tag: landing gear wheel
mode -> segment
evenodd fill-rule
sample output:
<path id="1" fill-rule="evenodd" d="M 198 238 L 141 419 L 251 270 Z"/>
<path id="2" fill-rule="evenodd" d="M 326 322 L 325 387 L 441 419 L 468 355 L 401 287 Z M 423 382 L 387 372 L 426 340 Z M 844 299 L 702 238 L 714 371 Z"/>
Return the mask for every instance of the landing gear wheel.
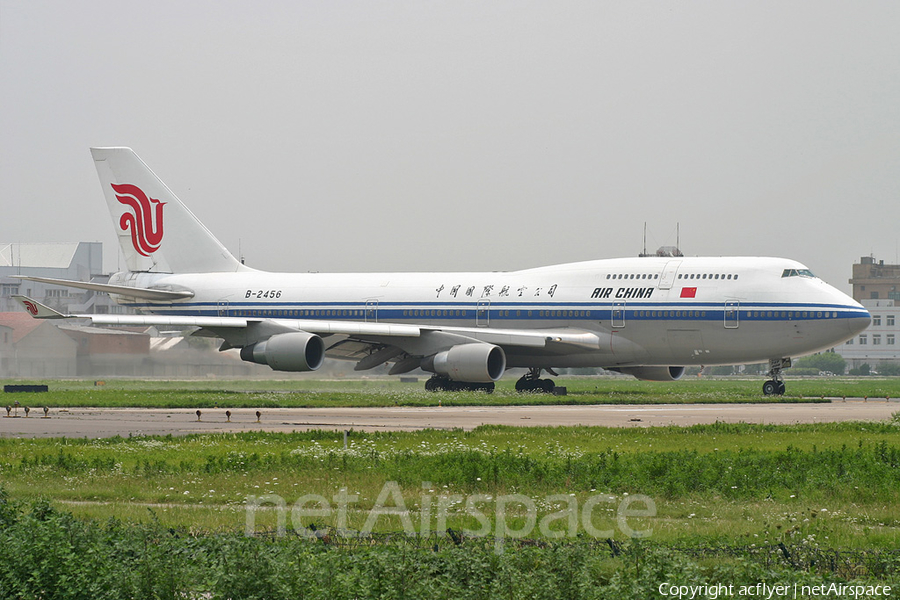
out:
<path id="1" fill-rule="evenodd" d="M 769 396 L 783 396 L 785 392 L 786 387 L 784 381 L 769 380 L 764 383 L 763 387 L 763 391 L 764 395 Z"/>
<path id="2" fill-rule="evenodd" d="M 515 389 L 519 392 L 537 392 L 552 393 L 556 386 L 554 381 L 550 379 L 540 379 L 542 368 L 531 368 L 529 372 L 518 380 L 515 385 Z"/>
<path id="3" fill-rule="evenodd" d="M 770 359 L 769 363 L 770 369 L 767 375 L 772 378 L 763 384 L 763 393 L 767 396 L 771 396 L 775 395 L 780 396 L 784 395 L 786 388 L 782 374 L 783 369 L 791 366 L 791 358 L 781 358 L 777 359 Z"/>
<path id="4" fill-rule="evenodd" d="M 433 376 L 427 380 L 425 384 L 425 390 L 431 392 L 442 391 L 448 389 L 450 389 L 448 385 L 452 383 L 448 378 L 437 376 Z"/>

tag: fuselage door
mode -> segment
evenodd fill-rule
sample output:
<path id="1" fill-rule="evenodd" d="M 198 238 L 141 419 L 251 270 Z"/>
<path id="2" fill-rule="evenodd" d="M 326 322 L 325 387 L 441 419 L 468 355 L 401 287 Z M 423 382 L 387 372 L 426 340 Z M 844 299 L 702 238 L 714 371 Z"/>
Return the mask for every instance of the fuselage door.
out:
<path id="1" fill-rule="evenodd" d="M 725 303 L 724 320 L 724 328 L 737 329 L 739 326 L 739 301 L 728 301 Z"/>
<path id="2" fill-rule="evenodd" d="M 490 323 L 490 299 L 482 299 L 477 301 L 476 310 L 476 327 L 489 327 Z"/>
<path id="3" fill-rule="evenodd" d="M 680 260 L 672 260 L 667 262 L 664 268 L 659 281 L 659 289 L 671 289 L 674 283 L 677 271 L 682 261 Z"/>
<path id="4" fill-rule="evenodd" d="M 217 312 L 219 317 L 225 317 L 229 316 L 229 301 L 224 299 L 217 302 Z"/>
<path id="5" fill-rule="evenodd" d="M 625 311 L 626 303 L 623 301 L 617 301 L 613 303 L 611 318 L 611 326 L 614 328 L 621 328 L 625 327 Z"/>
<path id="6" fill-rule="evenodd" d="M 378 299 L 366 300 L 365 313 L 365 322 L 377 322 L 378 318 Z"/>

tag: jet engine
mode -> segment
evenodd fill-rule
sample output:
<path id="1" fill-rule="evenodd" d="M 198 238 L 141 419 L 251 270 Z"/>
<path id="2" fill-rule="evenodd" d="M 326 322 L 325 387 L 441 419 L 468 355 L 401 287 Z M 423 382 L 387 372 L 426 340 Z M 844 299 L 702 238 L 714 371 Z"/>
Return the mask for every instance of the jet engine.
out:
<path id="1" fill-rule="evenodd" d="M 483 343 L 474 343 L 454 346 L 448 350 L 427 358 L 423 362 L 422 369 L 448 376 L 451 380 L 478 383 L 489 383 L 499 380 L 505 371 L 506 365 L 506 359 L 505 354 L 499 346 Z"/>
<path id="2" fill-rule="evenodd" d="M 282 371 L 314 371 L 321 367 L 324 361 L 325 353 L 325 346 L 322 338 L 317 335 L 301 331 L 276 334 L 266 340 L 242 347 L 240 354 L 241 358 L 246 361 L 269 365 L 273 370 Z"/>
<path id="3" fill-rule="evenodd" d="M 661 367 L 644 366 L 640 367 L 624 367 L 612 369 L 621 373 L 631 375 L 640 380 L 659 381 L 675 381 L 680 379 L 685 372 L 685 368 L 673 366 L 669 367 Z"/>

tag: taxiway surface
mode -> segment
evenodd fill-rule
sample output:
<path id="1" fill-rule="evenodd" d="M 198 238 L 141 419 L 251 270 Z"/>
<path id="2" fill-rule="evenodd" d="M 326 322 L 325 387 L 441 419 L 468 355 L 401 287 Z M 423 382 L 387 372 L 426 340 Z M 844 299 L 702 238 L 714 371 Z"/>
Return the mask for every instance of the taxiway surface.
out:
<path id="1" fill-rule="evenodd" d="M 199 433 L 255 431 L 274 431 L 287 432 L 314 429 L 371 431 L 388 430 L 451 429 L 469 430 L 483 424 L 522 426 L 564 426 L 585 425 L 619 427 L 640 427 L 725 422 L 743 422 L 781 424 L 847 421 L 885 421 L 900 409 L 900 401 L 837 400 L 831 402 L 810 404 L 739 404 L 531 406 L 403 407 L 373 408 L 264 408 L 257 422 L 256 409 L 231 409 L 231 422 L 226 419 L 225 409 L 203 409 L 199 422 L 195 410 L 186 409 L 104 408 L 51 409 L 48 419 L 32 414 L 27 418 L 0 418 L 0 437 L 28 438 L 45 437 L 96 438 L 135 435 L 183 435 Z"/>

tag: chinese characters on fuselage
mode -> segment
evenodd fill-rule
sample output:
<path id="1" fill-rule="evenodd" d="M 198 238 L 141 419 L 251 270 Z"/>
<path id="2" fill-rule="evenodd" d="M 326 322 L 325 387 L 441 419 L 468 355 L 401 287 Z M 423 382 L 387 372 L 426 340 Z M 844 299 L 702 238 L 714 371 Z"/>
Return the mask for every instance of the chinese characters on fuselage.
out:
<path id="1" fill-rule="evenodd" d="M 482 286 L 479 298 L 502 297 L 510 297 L 511 285 L 505 285 L 501 286 L 499 292 L 495 293 L 496 284 Z M 450 287 L 449 296 L 457 299 L 459 292 L 462 288 L 462 284 L 457 284 Z M 470 286 L 466 288 L 464 293 L 466 297 L 474 297 L 478 286 Z M 546 295 L 552 298 L 555 294 L 559 284 L 552 284 L 546 291 Z M 517 287 L 518 297 L 523 297 L 529 288 L 526 286 Z M 447 287 L 442 284 L 435 289 L 437 298 L 440 298 L 442 293 Z M 534 289 L 533 296 L 541 296 L 541 292 L 545 288 L 539 287 Z"/>

